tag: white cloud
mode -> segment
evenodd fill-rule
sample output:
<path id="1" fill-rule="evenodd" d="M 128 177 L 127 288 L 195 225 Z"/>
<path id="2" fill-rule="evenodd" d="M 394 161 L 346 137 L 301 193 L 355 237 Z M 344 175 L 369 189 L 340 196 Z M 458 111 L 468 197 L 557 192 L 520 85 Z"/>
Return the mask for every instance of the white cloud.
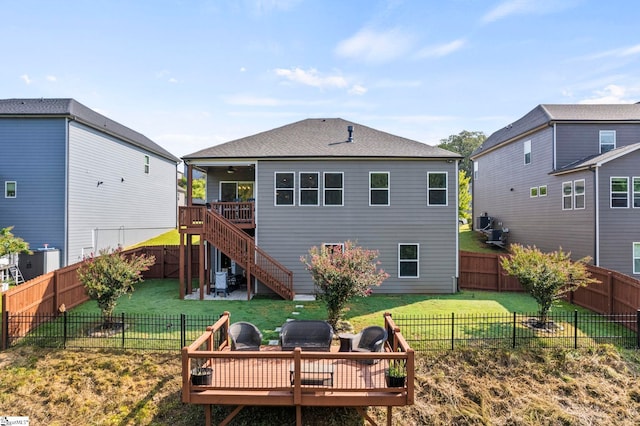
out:
<path id="1" fill-rule="evenodd" d="M 363 95 L 367 92 L 367 88 L 364 87 L 364 86 L 356 84 L 357 85 L 355 85 L 349 89 L 348 93 L 354 95 Z"/>
<path id="2" fill-rule="evenodd" d="M 261 14 L 269 12 L 273 10 L 289 10 L 301 1 L 299 0 L 249 0 L 249 6 L 252 11 L 257 14 Z"/>
<path id="3" fill-rule="evenodd" d="M 170 83 L 178 83 L 178 80 L 177 79 L 172 77 L 173 78 L 169 78 L 168 81 Z"/>
<path id="4" fill-rule="evenodd" d="M 50 82 L 55 82 L 57 81 L 57 77 L 52 75 L 48 75 L 47 77 L 46 75 L 46 80 Z"/>
<path id="5" fill-rule="evenodd" d="M 339 75 L 329 75 L 325 76 L 321 74 L 315 69 L 304 70 L 300 68 L 285 69 L 280 68 L 275 70 L 275 74 L 280 77 L 283 77 L 288 80 L 297 83 L 319 88 L 343 88 L 348 86 L 347 80 L 343 77 Z"/>
<path id="6" fill-rule="evenodd" d="M 25 84 L 29 85 L 33 82 L 27 74 L 24 74 L 20 76 L 20 80 L 21 79 L 23 80 Z"/>
<path id="7" fill-rule="evenodd" d="M 484 15 L 480 20 L 484 23 L 491 23 L 513 15 L 520 15 L 541 14 L 554 13 L 563 10 L 572 6 L 577 1 L 571 0 L 565 0 L 561 1 L 555 0 L 506 0 L 501 3 Z"/>
<path id="8" fill-rule="evenodd" d="M 226 96 L 225 101 L 231 105 L 254 106 L 278 106 L 282 105 L 281 101 L 275 98 L 254 96 L 252 95 L 239 94 L 237 95 Z"/>
<path id="9" fill-rule="evenodd" d="M 601 52 L 586 56 L 580 59 L 590 60 L 603 59 L 601 58 L 612 57 L 623 58 L 631 56 L 640 54 L 640 44 L 637 44 L 633 46 L 624 47 L 613 49 L 607 51 Z"/>
<path id="10" fill-rule="evenodd" d="M 595 96 L 578 102 L 581 104 L 628 104 L 636 102 L 637 98 L 640 93 L 640 88 L 632 88 L 611 84 L 605 87 L 604 89 L 595 91 Z"/>
<path id="11" fill-rule="evenodd" d="M 413 43 L 413 37 L 398 29 L 391 29 L 386 31 L 378 32 L 366 28 L 361 30 L 352 37 L 338 43 L 335 51 L 339 56 L 361 60 L 373 63 L 382 63 L 390 61 L 403 55 L 410 50 Z"/>
<path id="12" fill-rule="evenodd" d="M 383 79 L 376 82 L 373 86 L 377 88 L 381 88 L 385 89 L 392 88 L 413 88 L 422 86 L 422 82 L 419 80 L 399 80 Z"/>
<path id="13" fill-rule="evenodd" d="M 244 73 L 245 71 L 246 73 L 246 69 L 245 67 L 241 67 L 239 70 L 239 71 Z"/>
<path id="14" fill-rule="evenodd" d="M 420 50 L 416 54 L 416 58 L 440 57 L 448 55 L 460 49 L 465 46 L 466 40 L 462 39 L 458 39 L 448 43 L 432 46 L 426 47 Z"/>

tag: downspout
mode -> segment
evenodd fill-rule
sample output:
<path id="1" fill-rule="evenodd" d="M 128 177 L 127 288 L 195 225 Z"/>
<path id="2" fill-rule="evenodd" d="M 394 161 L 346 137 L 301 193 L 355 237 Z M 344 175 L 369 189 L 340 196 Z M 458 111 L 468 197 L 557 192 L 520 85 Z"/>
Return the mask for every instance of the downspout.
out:
<path id="1" fill-rule="evenodd" d="M 63 259 L 65 259 L 62 266 L 66 266 L 70 264 L 69 253 L 69 227 L 68 223 L 69 219 L 68 215 L 69 201 L 69 131 L 70 119 L 65 117 L 65 176 L 64 199 L 64 226 L 63 224 L 64 232 L 64 237 L 63 235 L 64 245 L 63 249 L 64 253 Z"/>
<path id="2" fill-rule="evenodd" d="M 594 240 L 595 247 L 595 251 L 594 262 L 595 266 L 599 266 L 600 244 L 600 223 L 599 218 L 600 214 L 599 209 L 600 205 L 599 194 L 599 179 L 598 166 L 596 165 L 594 169 L 594 193 L 595 201 L 594 199 L 595 213 L 595 242 Z"/>
<path id="3" fill-rule="evenodd" d="M 454 188 L 455 188 L 455 200 L 456 198 L 455 207 L 456 212 L 455 217 L 455 228 L 454 226 L 455 234 L 455 275 L 452 280 L 453 292 L 459 292 L 459 256 L 460 258 L 459 249 L 459 223 L 458 219 L 459 197 L 459 160 L 455 160 L 455 180 L 456 184 Z"/>
<path id="4" fill-rule="evenodd" d="M 556 170 L 557 160 L 556 144 L 557 132 L 556 123 L 553 123 L 553 142 L 552 146 L 553 152 L 552 157 L 553 155 L 553 165 L 552 170 Z"/>

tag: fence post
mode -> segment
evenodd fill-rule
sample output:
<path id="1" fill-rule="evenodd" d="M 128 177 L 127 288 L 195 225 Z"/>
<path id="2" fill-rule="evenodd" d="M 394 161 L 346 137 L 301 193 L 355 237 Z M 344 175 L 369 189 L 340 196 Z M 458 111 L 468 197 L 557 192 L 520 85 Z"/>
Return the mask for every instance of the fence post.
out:
<path id="1" fill-rule="evenodd" d="M 124 350 L 125 346 L 125 313 L 123 312 L 121 313 L 122 339 L 122 347 Z"/>
<path id="2" fill-rule="evenodd" d="M 185 314 L 181 314 L 180 317 L 180 334 L 181 338 L 180 343 L 182 349 L 186 346 L 186 318 Z"/>
<path id="3" fill-rule="evenodd" d="M 3 309 L 2 327 L 0 343 L 0 350 L 8 349 L 9 345 L 9 337 L 8 333 L 9 327 L 9 312 Z"/>
<path id="4" fill-rule="evenodd" d="M 454 329 L 455 313 L 452 312 L 451 321 L 452 321 L 451 324 L 452 327 L 451 332 L 451 350 L 454 350 L 455 348 L 454 343 L 455 331 Z"/>
<path id="5" fill-rule="evenodd" d="M 516 331 L 517 317 L 517 313 L 515 312 L 513 312 L 513 322 L 512 341 L 512 347 L 515 348 L 516 346 Z"/>
<path id="6" fill-rule="evenodd" d="M 502 292 L 503 283 L 502 282 L 502 275 L 501 256 L 499 255 L 498 254 L 495 258 L 497 262 L 497 290 L 498 292 Z"/>
<path id="7" fill-rule="evenodd" d="M 574 349 L 577 349 L 578 347 L 578 311 L 576 310 L 574 310 Z"/>
<path id="8" fill-rule="evenodd" d="M 67 313 L 66 309 L 63 313 L 63 348 L 66 349 L 66 344 L 68 336 L 68 322 Z"/>
<path id="9" fill-rule="evenodd" d="M 607 274 L 607 314 L 610 315 L 613 313 L 613 278 L 612 273 L 610 270 Z"/>

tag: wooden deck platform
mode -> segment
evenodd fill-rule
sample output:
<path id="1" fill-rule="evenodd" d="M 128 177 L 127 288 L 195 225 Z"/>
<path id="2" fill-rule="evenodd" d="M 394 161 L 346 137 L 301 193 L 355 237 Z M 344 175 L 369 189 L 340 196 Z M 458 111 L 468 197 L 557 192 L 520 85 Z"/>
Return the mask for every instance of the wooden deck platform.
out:
<path id="1" fill-rule="evenodd" d="M 333 345 L 330 352 L 313 352 L 301 351 L 299 347 L 292 351 L 282 351 L 277 347 L 263 347 L 260 351 L 246 352 L 230 351 L 226 336 L 229 320 L 227 313 L 190 346 L 183 349 L 183 402 L 205 405 L 205 417 L 207 426 L 211 425 L 211 405 L 233 405 L 238 406 L 222 424 L 226 424 L 245 406 L 297 406 L 297 424 L 301 425 L 301 406 L 359 407 L 376 406 L 388 406 L 387 424 L 390 424 L 390 407 L 413 404 L 414 354 L 389 316 L 385 316 L 385 325 L 390 333 L 385 352 L 375 353 L 338 352 L 339 345 Z M 407 379 L 404 387 L 387 387 L 384 372 L 391 360 L 401 360 L 407 364 Z M 212 368 L 211 385 L 191 385 L 191 369 L 198 365 Z"/>

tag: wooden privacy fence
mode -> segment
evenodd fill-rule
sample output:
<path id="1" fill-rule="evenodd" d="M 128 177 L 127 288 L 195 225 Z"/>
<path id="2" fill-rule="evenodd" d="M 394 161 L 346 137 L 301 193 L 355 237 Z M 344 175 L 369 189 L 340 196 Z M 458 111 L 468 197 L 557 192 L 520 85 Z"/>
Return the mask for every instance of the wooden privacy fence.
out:
<path id="1" fill-rule="evenodd" d="M 37 318 L 45 318 L 44 314 L 50 314 L 59 313 L 62 306 L 66 309 L 70 309 L 89 300 L 87 293 L 77 277 L 77 270 L 83 262 L 79 262 L 74 264 L 40 276 L 12 288 L 2 294 L 2 314 L 0 318 L 5 319 L 7 313 L 18 315 L 33 315 L 34 321 L 20 323 L 20 329 L 8 330 L 6 322 L 2 320 L 0 350 L 5 349 L 5 343 L 9 334 L 23 335 L 39 325 Z M 142 247 L 124 251 L 125 254 L 145 254 L 155 256 L 155 264 L 147 271 L 143 273 L 145 279 L 179 278 L 179 246 L 154 246 Z M 194 269 L 198 267 L 197 263 L 199 246 L 194 246 L 192 259 L 195 259 Z"/>
<path id="2" fill-rule="evenodd" d="M 601 283 L 578 289 L 570 294 L 568 298 L 569 302 L 601 314 L 607 314 L 634 312 L 640 308 L 640 280 L 611 270 L 587 264 L 587 268 L 594 278 L 598 279 Z M 500 259 L 509 254 L 488 254 L 460 251 L 459 289 L 497 291 L 525 291 L 517 279 L 506 274 L 501 265 Z"/>

